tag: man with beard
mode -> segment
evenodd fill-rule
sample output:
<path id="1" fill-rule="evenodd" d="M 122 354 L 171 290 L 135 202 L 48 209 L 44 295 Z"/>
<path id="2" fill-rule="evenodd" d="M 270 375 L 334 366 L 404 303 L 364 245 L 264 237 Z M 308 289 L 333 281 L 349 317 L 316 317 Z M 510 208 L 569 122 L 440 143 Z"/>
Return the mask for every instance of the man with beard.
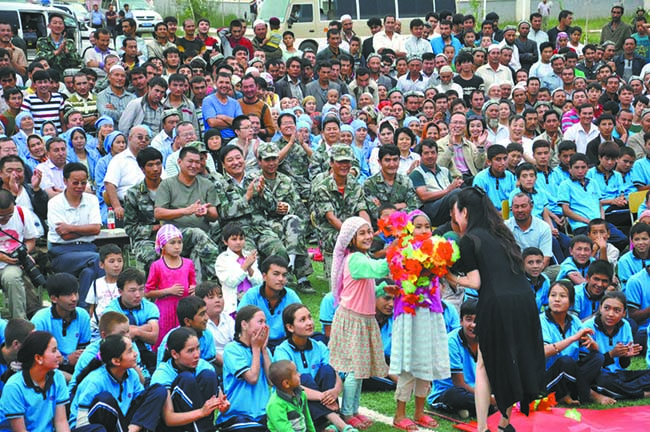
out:
<path id="1" fill-rule="evenodd" d="M 632 33 L 632 27 L 628 24 L 622 21 L 621 19 L 624 13 L 624 9 L 623 5 L 614 5 L 611 9 L 611 21 L 604 26 L 601 31 L 601 36 L 600 43 L 602 44 L 606 41 L 610 41 L 614 42 L 615 46 L 614 48 L 616 53 L 620 55 L 623 51 L 623 45 L 626 38 L 631 37 Z"/>

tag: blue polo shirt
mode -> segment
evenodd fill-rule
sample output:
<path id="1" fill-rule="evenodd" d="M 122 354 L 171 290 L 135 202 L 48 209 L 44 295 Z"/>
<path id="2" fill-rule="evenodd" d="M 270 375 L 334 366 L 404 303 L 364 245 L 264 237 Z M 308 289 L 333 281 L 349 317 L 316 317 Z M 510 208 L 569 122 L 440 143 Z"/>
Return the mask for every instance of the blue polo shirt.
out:
<path id="1" fill-rule="evenodd" d="M 647 288 L 650 287 L 650 274 L 646 271 L 640 271 L 628 279 L 625 292 L 629 307 L 636 309 L 644 309 L 650 307 L 650 290 Z M 638 329 L 642 332 L 647 332 L 650 321 L 650 318 L 641 323 L 640 322 Z"/>
<path id="2" fill-rule="evenodd" d="M 326 345 L 319 341 L 309 338 L 305 350 L 301 350 L 295 345 L 291 339 L 284 340 L 275 350 L 273 357 L 273 361 L 286 360 L 290 360 L 296 365 L 297 371 L 301 374 L 308 374 L 314 379 L 321 366 L 329 364 L 329 351 Z"/>
<path id="3" fill-rule="evenodd" d="M 57 341 L 58 349 L 65 358 L 78 349 L 85 348 L 90 342 L 91 334 L 89 314 L 83 309 L 77 306 L 73 313 L 69 322 L 64 322 L 57 312 L 54 304 L 52 307 L 47 309 L 41 309 L 33 316 L 31 320 L 34 325 L 36 330 L 49 332 Z"/>
<path id="4" fill-rule="evenodd" d="M 0 410 L 1 414 L 0 431 L 11 431 L 9 419 L 24 418 L 26 431 L 55 431 L 54 418 L 57 407 L 69 403 L 69 394 L 63 373 L 58 370 L 54 370 L 48 373 L 44 389 L 37 388 L 32 380 L 28 370 L 24 370 L 11 376 L 4 387 L 0 401 Z"/>
<path id="5" fill-rule="evenodd" d="M 557 183 L 556 176 L 552 169 L 548 174 L 542 171 L 537 170 L 537 177 L 535 187 L 538 191 L 543 191 L 548 199 L 548 208 L 552 213 L 561 215 L 563 210 L 558 206 L 556 198 Z"/>
<path id="6" fill-rule="evenodd" d="M 536 300 L 536 304 L 539 312 L 543 312 L 548 305 L 548 300 L 550 289 L 550 280 L 545 274 L 541 273 L 538 278 L 537 282 L 534 283 L 528 275 L 526 275 L 532 290 L 535 295 Z"/>
<path id="7" fill-rule="evenodd" d="M 103 340 L 99 339 L 92 342 L 86 347 L 76 363 L 71 379 L 68 385 L 68 389 L 72 392 L 72 390 L 76 385 L 76 378 L 91 361 L 98 356 L 100 350 L 100 346 Z M 141 362 L 140 353 L 135 343 L 133 343 L 132 346 L 137 355 L 136 359 L 138 366 L 140 366 L 142 374 L 146 379 L 150 376 L 149 372 Z"/>
<path id="8" fill-rule="evenodd" d="M 5 319 L 1 319 L 0 317 L 0 344 L 3 344 L 5 341 L 5 332 L 7 324 L 8 321 Z"/>
<path id="9" fill-rule="evenodd" d="M 85 410 L 89 410 L 93 399 L 101 392 L 105 391 L 111 394 L 117 402 L 123 415 L 128 413 L 131 403 L 138 395 L 144 391 L 144 387 L 140 381 L 137 372 L 133 369 L 126 371 L 126 376 L 121 383 L 116 380 L 104 366 L 103 366 L 89 373 L 78 386 L 70 409 L 70 418 L 69 422 L 72 429 L 76 426 L 76 421 L 79 409 Z"/>
<path id="10" fill-rule="evenodd" d="M 554 184 L 556 189 L 566 180 L 572 179 L 568 168 L 565 168 L 559 165 L 553 169 L 551 175 L 551 180 Z"/>
<path id="11" fill-rule="evenodd" d="M 260 367 L 260 375 L 255 385 L 249 384 L 244 378 L 244 374 L 251 368 L 252 360 L 252 349 L 238 341 L 232 341 L 225 346 L 223 357 L 224 361 L 223 371 L 224 389 L 227 397 L 231 404 L 231 408 L 225 413 L 218 416 L 218 423 L 223 423 L 236 416 L 242 416 L 258 421 L 266 414 L 266 404 L 270 396 L 269 385 L 265 374 L 264 367 Z M 260 364 L 263 364 L 263 354 L 260 352 Z M 269 350 L 268 355 L 272 356 Z"/>
<path id="12" fill-rule="evenodd" d="M 332 292 L 328 292 L 323 298 L 320 305 L 319 317 L 324 333 L 324 327 L 327 325 L 331 326 L 332 324 L 335 312 L 338 306 L 335 306 L 335 301 Z"/>
<path id="13" fill-rule="evenodd" d="M 590 294 L 587 289 L 587 283 L 583 283 L 575 286 L 575 301 L 573 306 L 571 307 L 570 311 L 574 314 L 581 320 L 583 320 L 595 314 L 599 309 L 602 296 L 598 297 L 595 297 Z"/>
<path id="14" fill-rule="evenodd" d="M 475 373 L 477 357 L 472 353 L 466 340 L 462 328 L 458 328 L 448 334 L 448 348 L 450 360 L 450 370 L 451 374 L 463 374 L 465 382 L 469 387 L 474 387 L 476 379 Z M 447 390 L 453 387 L 453 382 L 451 377 L 443 380 L 434 380 L 431 393 L 428 397 L 428 402 L 432 404 Z"/>
<path id="15" fill-rule="evenodd" d="M 170 389 L 173 382 L 181 372 L 173 365 L 173 361 L 171 358 L 165 362 L 160 363 L 152 376 L 150 385 L 159 384 L 168 389 Z M 214 371 L 214 368 L 209 363 L 202 359 L 199 359 L 197 366 L 193 373 L 195 377 L 205 370 Z"/>
<path id="16" fill-rule="evenodd" d="M 624 175 L 622 175 L 622 189 L 627 199 L 632 192 L 636 192 L 638 190 L 637 189 L 634 185 L 634 183 L 632 177 L 632 171 L 630 170 L 629 172 Z"/>
<path id="17" fill-rule="evenodd" d="M 502 205 L 502 201 L 507 200 L 516 186 L 516 181 L 515 177 L 511 172 L 506 170 L 502 176 L 497 178 L 493 176 L 489 167 L 479 172 L 474 178 L 472 186 L 479 186 L 484 190 L 496 208 L 501 212 Z"/>
<path id="18" fill-rule="evenodd" d="M 264 295 L 265 284 L 263 284 L 257 289 L 253 288 L 248 290 L 242 297 L 238 306 L 238 310 L 247 305 L 254 305 L 260 308 L 265 313 L 267 324 L 270 328 L 269 335 L 269 340 L 279 340 L 284 339 L 286 335 L 282 318 L 282 313 L 285 307 L 294 303 L 302 303 L 295 291 L 289 288 L 284 288 L 280 294 L 281 299 L 275 308 L 271 309 L 268 299 Z"/>
<path id="19" fill-rule="evenodd" d="M 152 320 L 159 320 L 160 312 L 157 306 L 153 303 L 147 300 L 142 300 L 139 306 L 133 308 L 129 308 L 122 302 L 121 295 L 120 297 L 113 299 L 104 310 L 104 313 L 111 311 L 122 313 L 128 318 L 130 325 L 139 326 L 145 325 Z M 143 344 L 150 350 L 151 350 L 151 344 Z"/>
<path id="20" fill-rule="evenodd" d="M 205 127 L 206 132 L 210 127 L 207 122 L 207 119 L 215 117 L 220 114 L 226 115 L 234 118 L 243 114 L 241 107 L 237 100 L 230 97 L 228 97 L 225 104 L 220 101 L 215 93 L 207 96 L 203 101 L 202 106 L 202 110 Z M 233 128 L 219 128 L 222 138 L 234 138 L 235 134 Z"/>
<path id="21" fill-rule="evenodd" d="M 568 256 L 561 264 L 557 275 L 555 280 L 559 280 L 567 277 L 569 273 L 576 272 L 581 273 L 582 277 L 586 279 L 589 265 L 596 260 L 592 257 L 590 257 L 589 262 L 584 265 L 578 265 L 574 260 L 572 256 Z"/>
<path id="22" fill-rule="evenodd" d="M 540 319 L 544 344 L 551 344 L 559 342 L 575 334 L 583 328 L 582 322 L 575 316 L 571 314 L 567 314 L 566 319 L 565 328 L 564 332 L 561 328 L 553 319 L 549 308 L 546 311 L 540 314 Z M 579 341 L 575 341 L 558 354 L 546 358 L 546 370 L 561 356 L 569 356 L 575 360 L 579 360 L 580 346 Z"/>
<path id="23" fill-rule="evenodd" d="M 459 313 L 455 307 L 444 300 L 442 300 L 443 313 L 443 317 L 445 322 L 446 331 L 448 334 L 457 329 L 461 326 L 460 321 Z"/>
<path id="24" fill-rule="evenodd" d="M 619 197 L 623 192 L 623 179 L 620 173 L 616 171 L 613 171 L 609 178 L 605 178 L 604 172 L 599 169 L 597 165 L 588 170 L 586 177 L 597 184 L 601 192 L 601 199 L 610 200 Z M 607 209 L 609 205 L 604 207 Z"/>
<path id="25" fill-rule="evenodd" d="M 579 215 L 591 220 L 601 217 L 600 206 L 601 192 L 597 183 L 585 177 L 585 185 L 574 179 L 565 180 L 558 188 L 558 205 L 568 204 L 571 209 Z M 587 224 L 568 218 L 569 224 L 573 230 L 587 226 Z"/>
<path id="26" fill-rule="evenodd" d="M 512 216 L 505 221 L 505 225 L 510 229 L 517 243 L 523 251 L 526 247 L 535 247 L 540 249 L 545 257 L 553 257 L 553 238 L 550 226 L 543 220 L 534 216 L 532 218 L 531 224 L 524 232 Z"/>
<path id="27" fill-rule="evenodd" d="M 543 210 L 549 206 L 549 200 L 546 193 L 541 189 L 533 188 L 532 192 L 524 192 L 520 187 L 516 187 L 510 194 L 508 199 L 510 208 L 512 208 L 513 199 L 515 195 L 519 193 L 523 193 L 527 195 L 531 200 L 533 204 L 532 215 L 538 218 L 543 219 Z"/>
<path id="28" fill-rule="evenodd" d="M 645 186 L 650 184 L 650 158 L 646 157 L 636 161 L 633 166 L 631 172 L 631 177 L 632 181 L 635 186 Z"/>
<path id="29" fill-rule="evenodd" d="M 618 343 L 627 344 L 633 342 L 633 337 L 630 325 L 626 319 L 622 319 L 615 327 L 612 335 L 606 334 L 601 319 L 597 316 L 590 319 L 584 322 L 584 326 L 594 330 L 594 334 L 591 336 L 598 345 L 600 353 L 605 354 L 614 348 Z M 611 372 L 615 372 L 627 369 L 620 364 L 620 357 L 615 357 L 610 365 L 603 365 L 603 369 Z"/>
<path id="30" fill-rule="evenodd" d="M 200 349 L 200 357 L 208 362 L 212 362 L 216 357 L 216 348 L 212 333 L 212 332 L 206 329 L 202 333 L 199 339 Z M 157 351 L 157 364 L 163 363 L 163 358 L 165 350 L 167 346 L 167 340 L 171 332 L 181 327 L 179 326 L 169 331 L 162 339 Z"/>
<path id="31" fill-rule="evenodd" d="M 393 322 L 394 318 L 391 315 L 384 324 L 380 326 L 380 333 L 385 356 L 390 357 L 391 353 L 392 345 L 392 340 Z"/>
<path id="32" fill-rule="evenodd" d="M 626 286 L 629 279 L 635 274 L 644 269 L 648 265 L 650 264 L 650 259 L 645 259 L 641 258 L 635 253 L 634 249 L 632 249 L 619 258 L 617 265 L 617 270 L 618 278 L 621 284 L 621 290 L 626 293 Z"/>

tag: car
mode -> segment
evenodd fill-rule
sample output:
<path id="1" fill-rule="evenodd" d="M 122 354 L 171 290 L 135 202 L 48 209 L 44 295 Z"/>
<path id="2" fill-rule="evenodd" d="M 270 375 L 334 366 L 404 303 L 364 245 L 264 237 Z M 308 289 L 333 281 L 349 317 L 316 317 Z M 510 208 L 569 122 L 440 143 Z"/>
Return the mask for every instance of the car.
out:
<path id="1" fill-rule="evenodd" d="M 111 4 L 115 5 L 115 10 L 118 11 L 123 10 L 123 4 L 129 4 L 129 9 L 132 13 L 137 25 L 136 33 L 140 34 L 145 33 L 153 33 L 156 24 L 162 21 L 162 18 L 160 14 L 154 10 L 152 4 L 146 0 L 103 0 L 100 7 L 104 10 L 107 10 L 109 5 Z"/>
<path id="2" fill-rule="evenodd" d="M 85 6 L 80 3 L 76 3 L 58 2 L 51 5 L 54 7 L 60 9 L 76 17 L 77 21 L 79 22 L 80 26 L 81 35 L 83 40 L 89 40 L 90 32 L 90 28 L 88 12 Z"/>

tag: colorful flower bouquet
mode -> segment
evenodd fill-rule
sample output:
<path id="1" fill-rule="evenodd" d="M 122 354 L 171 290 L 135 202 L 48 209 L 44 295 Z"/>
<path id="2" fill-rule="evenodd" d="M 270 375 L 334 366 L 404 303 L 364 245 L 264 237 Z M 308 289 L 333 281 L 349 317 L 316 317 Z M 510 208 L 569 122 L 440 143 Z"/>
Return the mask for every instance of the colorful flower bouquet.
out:
<path id="1" fill-rule="evenodd" d="M 458 245 L 453 241 L 429 233 L 414 235 L 413 231 L 414 227 L 408 214 L 404 212 L 394 212 L 389 216 L 378 221 L 379 231 L 387 238 L 394 238 L 387 250 L 386 256 L 392 278 L 396 283 L 396 288 L 386 290 L 395 297 L 395 316 L 405 313 L 415 315 L 417 308 L 427 308 L 434 312 L 442 312 L 442 306 L 440 301 L 439 284 L 439 278 L 447 274 L 449 266 L 453 265 L 460 257 Z"/>

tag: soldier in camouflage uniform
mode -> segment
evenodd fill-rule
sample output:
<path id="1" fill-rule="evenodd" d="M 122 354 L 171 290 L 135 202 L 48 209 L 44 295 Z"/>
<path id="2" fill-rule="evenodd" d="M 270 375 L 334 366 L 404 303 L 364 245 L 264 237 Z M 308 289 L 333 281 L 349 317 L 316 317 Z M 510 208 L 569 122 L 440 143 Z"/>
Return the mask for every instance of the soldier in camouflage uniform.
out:
<path id="1" fill-rule="evenodd" d="M 304 293 L 311 293 L 315 292 L 307 278 L 313 271 L 307 250 L 305 235 L 306 225 L 309 220 L 309 215 L 290 177 L 278 172 L 278 158 L 280 151 L 276 143 L 261 143 L 258 149 L 258 160 L 264 180 L 265 189 L 270 192 L 275 202 L 268 202 L 264 199 L 267 195 L 266 193 L 257 200 L 258 210 L 272 226 L 274 232 L 278 233 L 286 248 L 289 258 L 290 268 L 295 275 L 298 283 L 297 289 Z M 272 206 L 276 203 L 276 208 Z"/>
<path id="2" fill-rule="evenodd" d="M 389 203 L 394 204 L 398 210 L 403 210 L 409 212 L 419 208 L 420 202 L 417 196 L 413 185 L 409 177 L 397 173 L 399 166 L 400 156 L 400 152 L 398 147 L 394 145 L 385 145 L 380 147 L 378 157 L 381 170 L 367 179 L 363 186 L 365 196 L 368 210 L 374 221 L 378 218 L 378 209 L 382 204 Z"/>
<path id="3" fill-rule="evenodd" d="M 340 144 L 340 124 L 338 118 L 333 116 L 327 116 L 323 119 L 322 140 L 320 144 L 314 151 L 309 168 L 312 185 L 319 183 L 330 171 L 330 152 L 333 145 Z M 352 162 L 352 166 L 350 171 L 350 175 L 356 178 L 360 172 L 360 163 L 355 157 Z"/>
<path id="4" fill-rule="evenodd" d="M 279 237 L 269 224 L 265 216 L 259 209 L 267 205 L 271 208 L 276 209 L 278 204 L 270 191 L 266 188 L 264 178 L 246 173 L 244 155 L 240 147 L 230 144 L 221 149 L 220 156 L 224 172 L 225 183 L 223 189 L 223 196 L 220 209 L 220 223 L 224 226 L 231 222 L 239 223 L 246 233 L 246 242 L 247 249 L 257 249 L 261 256 L 260 262 L 267 256 L 278 255 L 288 260 L 287 251 Z"/>
<path id="5" fill-rule="evenodd" d="M 313 151 L 309 146 L 308 135 L 297 131 L 296 124 L 296 117 L 291 113 L 282 113 L 277 120 L 279 130 L 282 136 L 276 143 L 279 150 L 279 159 L 280 163 L 278 171 L 288 176 L 294 183 L 299 196 L 305 201 L 309 199 L 311 191 L 311 184 L 309 180 L 309 166 Z"/>
<path id="6" fill-rule="evenodd" d="M 351 146 L 343 144 L 333 145 L 330 151 L 330 159 L 331 173 L 325 176 L 320 183 L 313 185 L 312 194 L 313 212 L 318 229 L 321 248 L 325 261 L 324 266 L 326 274 L 329 278 L 331 267 L 332 255 L 337 236 L 343 221 L 352 216 L 360 216 L 370 222 L 364 193 L 363 189 L 350 174 L 352 162 L 355 158 Z M 343 194 L 339 189 L 343 189 Z"/>
<path id="7" fill-rule="evenodd" d="M 163 223 L 172 223 L 180 229 L 183 235 L 183 248 L 182 255 L 188 257 L 194 261 L 197 273 L 197 281 L 215 279 L 216 275 L 214 266 L 219 252 L 218 245 L 213 241 L 208 233 L 211 228 L 211 224 L 218 219 L 221 204 L 225 200 L 221 188 L 198 174 L 201 169 L 201 156 L 198 148 L 186 145 L 181 151 L 179 157 L 180 174 L 162 181 L 156 193 L 155 202 L 154 217 Z"/>
<path id="8" fill-rule="evenodd" d="M 49 23 L 50 35 L 38 39 L 36 45 L 37 56 L 45 59 L 52 68 L 58 71 L 62 76 L 65 69 L 79 67 L 82 63 L 82 59 L 76 48 L 75 41 L 65 38 L 65 25 L 62 16 L 54 14 L 50 14 Z"/>

